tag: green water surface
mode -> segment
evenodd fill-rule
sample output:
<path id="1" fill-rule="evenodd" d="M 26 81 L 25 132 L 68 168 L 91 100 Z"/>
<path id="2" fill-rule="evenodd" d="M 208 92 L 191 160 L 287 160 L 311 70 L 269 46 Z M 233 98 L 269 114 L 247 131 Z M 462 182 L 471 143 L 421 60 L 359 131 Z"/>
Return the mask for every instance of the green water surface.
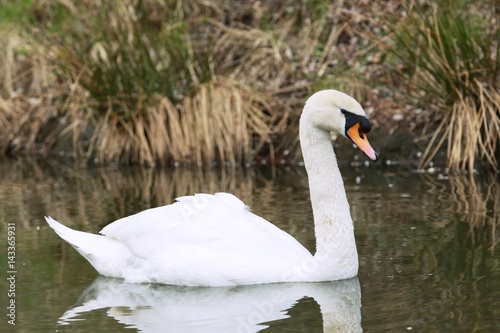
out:
<path id="1" fill-rule="evenodd" d="M 498 175 L 461 176 L 449 177 L 439 174 L 420 174 L 399 169 L 341 168 L 354 221 L 360 265 L 359 278 L 347 281 L 319 284 L 276 285 L 224 288 L 195 288 L 149 285 L 128 285 L 119 280 L 98 278 L 98 274 L 73 248 L 60 240 L 44 222 L 43 215 L 50 215 L 71 227 L 96 233 L 105 225 L 119 218 L 152 207 L 171 203 L 175 197 L 194 193 L 227 191 L 237 195 L 257 213 L 291 234 L 313 252 L 315 243 L 306 176 L 303 168 L 205 170 L 196 168 L 158 169 L 77 169 L 60 163 L 0 162 L 0 252 L 1 332 L 253 332 L 401 332 L 500 332 L 500 269 L 499 242 L 500 188 Z M 15 257 L 9 256 L 9 229 L 15 233 Z M 15 304 L 14 321 L 9 317 L 11 302 Z"/>

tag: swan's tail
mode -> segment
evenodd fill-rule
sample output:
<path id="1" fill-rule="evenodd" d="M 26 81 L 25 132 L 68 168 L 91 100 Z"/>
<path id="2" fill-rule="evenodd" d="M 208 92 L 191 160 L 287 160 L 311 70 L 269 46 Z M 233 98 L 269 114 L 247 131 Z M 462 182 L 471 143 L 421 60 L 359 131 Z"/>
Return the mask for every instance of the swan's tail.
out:
<path id="1" fill-rule="evenodd" d="M 135 257 L 125 245 L 115 239 L 108 237 L 84 232 L 71 229 L 58 222 L 50 217 L 45 217 L 48 224 L 59 236 L 71 245 L 85 258 L 89 261 L 92 266 L 102 275 L 110 277 L 123 277 L 124 271 L 128 264 L 133 264 Z"/>

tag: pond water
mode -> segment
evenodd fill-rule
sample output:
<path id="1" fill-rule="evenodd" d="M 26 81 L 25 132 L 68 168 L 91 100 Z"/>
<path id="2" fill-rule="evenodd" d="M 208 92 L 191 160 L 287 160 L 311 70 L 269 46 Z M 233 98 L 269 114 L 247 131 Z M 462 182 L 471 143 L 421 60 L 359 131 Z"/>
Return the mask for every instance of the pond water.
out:
<path id="1" fill-rule="evenodd" d="M 282 284 L 225 288 L 193 288 L 153 285 L 129 285 L 120 280 L 101 278 L 75 250 L 58 238 L 42 219 L 47 214 L 74 228 L 94 232 L 118 218 L 155 206 L 171 203 L 175 197 L 200 192 L 226 191 L 237 195 L 257 213 L 291 234 L 309 249 L 314 250 L 314 238 L 306 175 L 303 168 L 202 170 L 198 169 L 76 169 L 56 162 L 0 161 L 0 238 L 2 311 L 0 332 L 258 332 L 454 332 L 500 332 L 500 188 L 498 175 L 444 177 L 440 174 L 419 174 L 403 169 L 389 169 L 341 167 L 354 221 L 360 264 L 359 278 L 331 283 Z M 8 231 L 15 231 L 15 259 L 8 252 Z M 13 313 L 15 326 L 9 325 Z"/>

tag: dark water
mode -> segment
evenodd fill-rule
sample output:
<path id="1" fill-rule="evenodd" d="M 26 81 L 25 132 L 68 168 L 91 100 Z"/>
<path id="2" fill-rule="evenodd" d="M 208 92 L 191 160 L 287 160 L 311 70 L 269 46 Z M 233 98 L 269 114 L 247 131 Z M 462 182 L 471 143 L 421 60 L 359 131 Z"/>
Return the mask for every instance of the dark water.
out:
<path id="1" fill-rule="evenodd" d="M 93 268 L 69 246 L 61 241 L 45 223 L 42 216 L 49 215 L 74 228 L 95 232 L 111 221 L 153 206 L 171 203 L 174 197 L 199 192 L 228 191 L 243 199 L 254 211 L 290 233 L 309 249 L 315 248 L 306 176 L 303 169 L 229 169 L 222 171 L 191 170 L 180 168 L 172 170 L 135 169 L 127 170 L 101 169 L 79 170 L 60 164 L 40 164 L 19 162 L 0 162 L 0 199 L 1 311 L 0 332 L 114 332 L 118 331 L 173 332 L 338 332 L 500 332 L 500 187 L 498 175 L 464 176 L 447 178 L 437 174 L 416 174 L 409 171 L 342 168 L 355 225 L 360 264 L 359 278 L 346 281 L 317 284 L 284 284 L 227 288 L 192 288 L 152 285 L 128 285 L 119 280 L 99 278 Z M 8 254 L 8 230 L 15 232 L 15 258 Z M 8 323 L 11 313 L 15 314 L 15 327 Z M 15 311 L 8 308 L 13 300 Z"/>

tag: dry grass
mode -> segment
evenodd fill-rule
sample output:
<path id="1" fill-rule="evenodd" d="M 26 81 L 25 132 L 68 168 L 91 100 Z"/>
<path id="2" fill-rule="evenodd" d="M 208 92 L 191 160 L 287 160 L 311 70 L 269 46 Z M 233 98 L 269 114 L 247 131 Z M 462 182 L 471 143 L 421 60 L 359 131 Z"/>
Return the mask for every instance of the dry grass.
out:
<path id="1" fill-rule="evenodd" d="M 446 142 L 448 160 L 447 165 L 450 170 L 466 170 L 472 173 L 476 166 L 476 156 L 489 167 L 495 170 L 499 170 L 498 152 L 500 148 L 500 118 L 498 114 L 500 107 L 500 92 L 490 91 L 482 86 L 480 82 L 476 82 L 479 96 L 477 101 L 475 97 L 469 96 L 465 97 L 460 95 L 458 100 L 454 102 L 449 113 L 445 114 L 431 139 L 421 162 L 421 166 L 427 166 L 441 147 Z"/>
<path id="2" fill-rule="evenodd" d="M 213 19 L 191 18 L 192 13 L 182 13 L 188 7 L 199 13 L 214 13 L 214 17 L 220 16 L 221 8 L 202 2 L 176 3 L 176 15 L 171 14 L 168 6 L 146 1 L 139 5 L 132 0 L 108 6 L 109 12 L 104 14 L 94 7 L 95 14 L 110 18 L 104 25 L 102 36 L 94 36 L 93 26 L 104 22 L 90 20 L 87 27 L 69 34 L 72 43 L 63 45 L 65 68 L 78 84 L 90 93 L 90 99 L 78 94 L 71 94 L 68 100 L 74 140 L 75 153 L 103 164 L 116 163 L 136 163 L 150 165 L 178 162 L 183 163 L 210 164 L 215 162 L 250 163 L 262 146 L 272 145 L 272 134 L 283 131 L 288 114 L 270 107 L 269 98 L 256 87 L 250 88 L 243 79 L 236 79 L 247 59 L 272 45 L 272 38 L 267 34 L 254 29 L 228 27 Z M 90 127 L 96 129 L 87 144 L 80 144 L 79 133 Z M 158 11 L 155 15 L 172 15 L 163 24 L 151 15 Z M 232 46 L 228 41 L 240 41 Z M 229 66 L 231 56 L 234 64 Z"/>
<path id="3" fill-rule="evenodd" d="M 461 4 L 450 4 L 444 1 L 427 7 L 416 5 L 408 10 L 406 17 L 391 25 L 394 43 L 390 52 L 402 61 L 403 69 L 400 73 L 409 80 L 409 94 L 417 105 L 427 109 L 432 107 L 440 124 L 432 137 L 421 161 L 420 168 L 429 164 L 443 145 L 447 146 L 447 166 L 451 172 L 466 170 L 472 173 L 480 164 L 495 171 L 499 169 L 498 155 L 500 150 L 500 92 L 498 88 L 498 79 L 500 71 L 500 59 L 496 56 L 499 50 L 498 37 L 500 30 L 498 19 L 477 15 L 477 8 L 465 2 Z"/>
<path id="4" fill-rule="evenodd" d="M 20 28 L 10 25 L 0 25 L 0 41 L 2 44 L 2 52 L 0 52 L 0 94 L 3 98 L 7 98 L 23 94 L 31 97 L 45 93 L 52 82 L 51 69 L 44 54 L 44 49 L 30 36 L 25 34 Z"/>
<path id="5" fill-rule="evenodd" d="M 45 149 L 45 145 L 37 140 L 39 135 L 43 130 L 44 125 L 48 122 L 49 119 L 57 114 L 57 109 L 51 106 L 43 105 L 41 101 L 23 96 L 16 96 L 18 97 L 7 99 L 0 98 L 0 152 L 3 154 L 14 154 L 25 153 L 30 154 L 43 152 Z M 45 142 L 49 142 L 52 138 L 47 137 Z"/>
<path id="6" fill-rule="evenodd" d="M 51 69 L 42 47 L 30 37 L 23 34 L 18 28 L 10 26 L 0 26 L 0 42 L 3 46 L 0 55 L 0 154 L 35 154 L 46 153 L 50 147 L 57 139 L 57 133 L 59 129 L 56 125 L 48 129 L 45 125 L 59 114 L 59 108 L 65 95 L 65 87 L 53 80 Z"/>
<path id="7" fill-rule="evenodd" d="M 286 131 L 291 110 L 300 111 L 304 96 L 310 91 L 311 80 L 303 79 L 320 71 L 320 79 L 314 78 L 318 85 L 328 86 L 333 82 L 338 88 L 361 96 L 361 80 L 333 79 L 327 74 L 329 66 L 336 63 L 335 46 L 341 33 L 348 25 L 333 24 L 327 17 L 328 10 L 302 7 L 290 2 L 289 6 L 303 15 L 315 15 L 318 20 L 305 20 L 299 31 L 295 31 L 294 20 L 284 21 L 275 29 L 267 31 L 257 26 L 250 26 L 233 21 L 230 25 L 222 23 L 227 8 L 224 3 L 203 8 L 208 4 L 194 1 L 188 4 L 198 13 L 209 13 L 207 18 L 201 19 L 190 14 L 179 13 L 160 30 L 163 37 L 151 37 L 144 26 L 152 22 L 138 22 L 137 10 L 147 10 L 153 3 L 145 2 L 145 8 L 137 8 L 132 1 L 109 9 L 120 11 L 124 17 L 119 21 L 111 20 L 105 34 L 118 36 L 119 45 L 108 37 L 94 42 L 89 34 L 90 44 L 67 48 L 68 66 L 73 75 L 98 103 L 89 103 L 78 95 L 74 95 L 82 104 L 71 102 L 72 122 L 81 119 L 81 126 L 72 126 L 73 130 L 80 132 L 91 123 L 96 130 L 85 149 L 79 148 L 80 154 L 105 164 L 114 163 L 138 163 L 150 165 L 175 161 L 208 164 L 215 162 L 250 163 L 257 154 L 265 154 L 272 164 L 278 151 L 299 151 L 295 131 Z M 250 14 L 256 18 L 260 15 L 256 7 L 246 7 L 234 16 Z M 140 68 L 141 59 L 147 59 L 148 67 Z M 92 115 L 91 121 L 80 115 L 85 107 L 83 114 Z M 275 137 L 279 137 L 282 144 L 275 146 Z M 169 43 L 155 44 L 155 38 Z M 109 59 L 122 59 L 119 64 Z M 271 102 L 273 96 L 280 102 Z M 152 21 L 151 15 L 144 15 Z M 180 11 L 184 6 L 176 6 Z"/>
<path id="8" fill-rule="evenodd" d="M 385 13 L 405 10 L 396 3 L 366 3 L 360 0 L 330 2 L 326 1 L 238 2 L 238 6 L 229 0 L 145 1 L 128 0 L 117 2 L 57 2 L 35 1 L 9 12 L 25 14 L 23 27 L 0 24 L 0 40 L 6 47 L 0 50 L 0 91 L 3 98 L 0 102 L 0 149 L 4 154 L 47 153 L 56 148 L 73 146 L 65 151 L 83 162 L 156 164 L 181 163 L 209 164 L 216 163 L 249 163 L 255 158 L 268 160 L 299 159 L 300 151 L 297 138 L 297 122 L 304 99 L 313 91 L 325 88 L 337 88 L 353 96 L 365 105 L 391 97 L 382 89 L 371 89 L 377 80 L 393 83 L 391 70 L 383 69 L 386 50 L 379 51 L 380 41 L 372 39 L 383 31 Z M 479 157 L 488 167 L 497 168 L 498 134 L 498 92 L 490 88 L 496 85 L 484 80 L 475 67 L 471 67 L 471 77 L 460 65 L 474 65 L 474 57 L 452 63 L 442 53 L 461 46 L 439 42 L 440 35 L 433 34 L 433 21 L 414 21 L 428 23 L 421 26 L 404 25 L 410 41 L 395 53 L 407 64 L 408 84 L 400 87 L 415 92 L 414 98 L 422 100 L 421 91 L 435 92 L 426 96 L 426 102 L 436 105 L 434 113 L 440 112 L 443 131 L 452 121 L 458 121 L 452 129 L 436 133 L 422 163 L 428 163 L 441 147 L 448 146 L 450 168 L 468 168 L 477 164 L 471 156 Z M 463 34 L 464 46 L 481 55 L 483 44 Z M 467 89 L 447 89 L 463 78 L 465 74 Z M 418 52 L 404 58 L 401 53 L 403 49 Z M 427 53 L 421 53 L 411 40 L 416 40 Z M 475 106 L 479 110 L 474 116 L 469 109 Z M 384 109 L 376 114 L 383 119 Z M 418 81 L 428 83 L 426 89 Z M 402 66 L 396 62 L 396 71 Z"/>
<path id="9" fill-rule="evenodd" d="M 114 162 L 147 164 L 151 165 L 175 162 L 205 165 L 218 161 L 222 163 L 228 162 L 232 164 L 251 162 L 258 148 L 265 143 L 270 143 L 273 131 L 282 131 L 287 118 L 273 112 L 263 96 L 231 80 L 221 79 L 216 81 L 200 84 L 192 94 L 183 98 L 176 107 L 168 98 L 160 95 L 152 96 L 142 112 L 134 112 L 131 121 L 126 122 L 115 116 L 111 102 L 105 117 L 94 119 L 96 129 L 92 138 L 87 156 L 92 156 L 91 150 L 97 151 L 96 157 L 100 163 L 107 164 Z"/>
<path id="10" fill-rule="evenodd" d="M 257 154 L 273 163 L 277 154 L 299 151 L 295 131 L 297 119 L 305 96 L 315 89 L 333 86 L 362 98 L 363 84 L 353 75 L 349 78 L 331 74 L 332 65 L 342 71 L 348 67 L 346 58 L 338 58 L 338 47 L 345 48 L 345 42 L 340 43 L 339 36 L 352 33 L 353 16 L 344 15 L 342 21 L 334 22 L 329 14 L 333 8 L 325 2 L 298 4 L 292 1 L 280 4 L 270 2 L 241 6 L 236 9 L 228 1 L 176 1 L 165 3 L 128 0 L 117 3 L 93 3 L 80 10 L 81 3 L 50 4 L 42 2 L 33 5 L 40 23 L 52 22 L 51 29 L 64 31 L 65 39 L 59 39 L 57 34 L 40 35 L 37 29 L 20 31 L 12 36 L 32 35 L 40 40 L 37 46 L 41 52 L 27 51 L 29 61 L 37 60 L 36 54 L 44 55 L 43 61 L 57 64 L 42 76 L 52 87 L 66 85 L 66 89 L 58 93 L 59 102 L 45 98 L 49 89 L 28 89 L 24 83 L 21 100 L 51 102 L 51 112 L 35 117 L 40 108 L 31 108 L 7 97 L 2 106 L 6 111 L 0 121 L 4 128 L 10 128 L 2 139 L 2 152 L 16 154 L 35 150 L 46 154 L 57 142 L 70 140 L 73 148 L 71 155 L 84 162 L 95 161 L 104 164 L 116 163 L 163 164 L 174 162 L 203 164 L 222 163 L 251 163 Z M 6 76 L 4 91 L 13 91 L 10 81 L 20 84 L 22 77 L 3 70 L 2 75 Z M 12 48 L 1 54 L 15 66 L 20 66 L 19 49 Z M 39 130 L 53 121 L 61 124 L 47 137 Z M 28 80 L 35 88 L 40 80 Z M 41 118 L 32 124 L 26 120 Z"/>

